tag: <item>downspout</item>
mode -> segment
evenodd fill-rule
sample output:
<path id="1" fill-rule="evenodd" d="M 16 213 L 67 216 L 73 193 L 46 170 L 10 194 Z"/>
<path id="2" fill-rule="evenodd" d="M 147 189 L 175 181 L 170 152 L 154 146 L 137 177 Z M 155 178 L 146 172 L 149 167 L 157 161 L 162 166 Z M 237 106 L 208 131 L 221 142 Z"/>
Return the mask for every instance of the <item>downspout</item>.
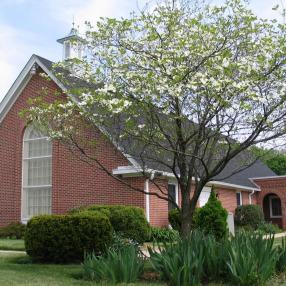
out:
<path id="1" fill-rule="evenodd" d="M 155 176 L 155 172 L 153 172 L 155 171 L 151 172 L 150 179 L 146 179 L 145 184 L 144 191 L 145 189 L 145 198 L 146 206 L 145 204 L 146 212 L 146 218 L 149 223 L 150 223 L 150 195 L 148 194 L 149 192 L 149 180 L 153 180 Z"/>
<path id="2" fill-rule="evenodd" d="M 146 210 L 146 218 L 149 223 L 150 221 L 150 195 L 146 193 L 149 193 L 149 179 L 146 179 L 145 184 L 145 193 L 146 191 L 145 195 L 146 205 L 145 204 Z"/>
<path id="3" fill-rule="evenodd" d="M 249 204 L 252 204 L 252 196 L 254 195 L 255 191 L 256 190 L 252 190 L 252 191 L 249 195 Z"/>

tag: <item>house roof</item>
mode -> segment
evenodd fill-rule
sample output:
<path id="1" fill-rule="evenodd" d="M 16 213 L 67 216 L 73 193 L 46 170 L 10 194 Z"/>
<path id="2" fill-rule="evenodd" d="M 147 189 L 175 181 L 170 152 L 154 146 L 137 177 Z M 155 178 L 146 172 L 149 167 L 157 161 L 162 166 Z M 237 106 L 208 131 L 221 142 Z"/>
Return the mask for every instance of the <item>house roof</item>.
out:
<path id="1" fill-rule="evenodd" d="M 35 64 L 42 68 L 43 71 L 65 92 L 74 87 L 90 87 L 90 84 L 85 82 L 78 78 L 63 70 L 58 71 L 65 74 L 65 81 L 64 83 L 57 78 L 53 71 L 53 62 L 37 55 L 32 55 L 32 56 L 27 63 L 17 78 L 0 104 L 0 124 L 3 119 L 26 85 L 32 76 L 31 70 Z M 249 179 L 256 177 L 263 177 L 276 176 L 276 174 L 264 164 L 261 161 L 257 160 L 249 166 L 242 168 L 237 172 L 233 174 L 231 170 L 237 168 L 240 163 L 240 158 L 237 156 L 229 162 L 220 175 L 214 178 L 213 182 L 220 183 L 225 185 L 241 187 L 250 190 L 254 189 L 258 190 L 257 186 Z M 140 154 L 136 154 L 132 148 L 135 149 L 134 144 L 130 144 L 130 141 L 127 140 L 120 142 L 121 146 L 114 142 L 113 142 L 116 146 L 126 157 L 134 168 L 133 169 L 126 166 L 121 166 L 126 168 L 117 169 L 118 174 L 122 171 L 127 172 L 128 168 L 130 169 L 130 173 L 134 173 L 134 169 L 140 170 Z M 148 168 L 152 170 L 162 171 L 166 174 L 172 175 L 166 169 L 154 162 L 148 161 Z M 116 134 L 116 131 L 112 130 L 102 130 L 100 131 Z M 72 97 L 74 95 L 68 94 Z"/>

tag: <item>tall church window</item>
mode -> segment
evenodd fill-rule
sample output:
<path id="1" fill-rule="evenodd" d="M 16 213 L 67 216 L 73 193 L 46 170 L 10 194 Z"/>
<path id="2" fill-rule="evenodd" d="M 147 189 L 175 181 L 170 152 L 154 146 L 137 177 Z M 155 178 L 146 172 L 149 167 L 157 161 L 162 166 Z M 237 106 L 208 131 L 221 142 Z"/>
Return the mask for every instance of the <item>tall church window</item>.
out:
<path id="1" fill-rule="evenodd" d="M 25 131 L 23 139 L 23 156 L 22 169 L 23 173 L 22 186 L 22 220 L 26 221 L 33 216 L 41 214 L 51 214 L 51 201 L 52 179 L 52 143 L 47 136 L 44 135 L 32 126 L 29 126 Z"/>

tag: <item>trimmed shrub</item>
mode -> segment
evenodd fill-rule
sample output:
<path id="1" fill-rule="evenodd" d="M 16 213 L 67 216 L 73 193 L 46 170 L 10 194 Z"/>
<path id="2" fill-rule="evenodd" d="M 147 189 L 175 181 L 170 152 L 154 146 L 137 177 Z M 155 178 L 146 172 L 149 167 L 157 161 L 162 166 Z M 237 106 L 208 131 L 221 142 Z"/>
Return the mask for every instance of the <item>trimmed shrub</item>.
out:
<path id="1" fill-rule="evenodd" d="M 151 230 L 150 241 L 155 242 L 172 242 L 178 239 L 179 237 L 179 232 L 173 229 L 163 228 L 155 227 L 151 227 Z"/>
<path id="2" fill-rule="evenodd" d="M 226 237 L 228 233 L 227 218 L 227 211 L 222 207 L 221 203 L 217 198 L 214 192 L 212 190 L 208 201 L 203 207 L 196 209 L 193 219 L 194 223 L 194 227 L 202 231 L 206 234 L 214 235 L 218 239 Z"/>
<path id="3" fill-rule="evenodd" d="M 86 214 L 70 215 L 43 215 L 34 217 L 28 222 L 25 237 L 25 245 L 27 253 L 33 260 L 51 262 L 65 262 L 82 261 L 84 257 L 84 253 L 89 253 L 93 252 L 97 254 L 103 253 L 110 244 L 112 239 L 112 227 L 108 218 L 103 214 L 98 212 L 91 215 Z"/>
<path id="4" fill-rule="evenodd" d="M 139 249 L 135 246 L 130 245 L 119 249 L 118 251 L 112 250 L 108 250 L 106 256 L 97 256 L 94 254 L 87 255 L 84 260 L 83 265 L 83 275 L 86 280 L 90 280 L 98 282 L 104 281 L 108 281 L 113 284 L 120 283 L 131 283 L 136 281 L 143 272 L 144 264 L 143 260 L 139 256 Z"/>
<path id="5" fill-rule="evenodd" d="M 109 218 L 112 225 L 115 231 L 119 233 L 123 237 L 128 238 L 136 241 L 142 243 L 149 240 L 150 236 L 150 226 L 146 219 L 143 209 L 136 207 L 127 206 L 119 205 L 92 205 L 85 208 L 81 207 L 77 209 L 73 209 L 70 213 L 87 213 L 91 214 L 94 212 L 100 212 L 105 214 Z"/>
<path id="6" fill-rule="evenodd" d="M 234 217 L 235 225 L 239 227 L 250 227 L 255 230 L 262 224 L 265 222 L 264 217 L 263 211 L 261 207 L 257 205 L 244 205 L 236 208 Z"/>
<path id="7" fill-rule="evenodd" d="M 18 222 L 13 222 L 15 223 L 10 223 L 10 224 L 4 227 L 0 228 L 0 238 L 8 238 L 19 239 L 23 239 L 25 235 L 26 227 L 27 226 Z"/>
<path id="8" fill-rule="evenodd" d="M 182 221 L 181 214 L 181 210 L 175 208 L 171 210 L 168 215 L 170 225 L 171 225 L 173 229 L 180 232 L 181 228 Z"/>

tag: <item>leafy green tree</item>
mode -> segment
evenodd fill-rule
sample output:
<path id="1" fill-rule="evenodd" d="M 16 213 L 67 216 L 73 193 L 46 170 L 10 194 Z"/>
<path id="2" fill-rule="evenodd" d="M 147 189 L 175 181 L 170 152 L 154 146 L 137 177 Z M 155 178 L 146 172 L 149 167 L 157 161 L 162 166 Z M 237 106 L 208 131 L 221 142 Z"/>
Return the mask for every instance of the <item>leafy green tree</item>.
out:
<path id="1" fill-rule="evenodd" d="M 271 150 L 260 148 L 253 148 L 253 152 L 271 169 L 278 175 L 286 175 L 286 154 L 281 151 L 270 149 Z"/>
<path id="2" fill-rule="evenodd" d="M 80 157 L 107 173 L 124 184 L 129 184 L 111 172 L 86 145 L 88 141 L 81 123 L 86 124 L 87 130 L 103 130 L 121 150 L 137 160 L 136 168 L 153 183 L 157 185 L 158 191 L 146 193 L 176 204 L 165 188 L 158 184 L 157 175 L 160 170 L 170 173 L 177 179 L 181 193 L 182 219 L 181 231 L 184 236 L 190 232 L 193 216 L 199 196 L 205 184 L 220 174 L 234 157 L 240 157 L 242 166 L 252 163 L 253 159 L 243 155 L 248 148 L 262 143 L 274 144 L 276 139 L 285 135 L 286 97 L 285 73 L 286 69 L 286 48 L 285 25 L 258 18 L 249 10 L 245 3 L 238 0 L 230 0 L 220 6 L 210 6 L 198 1 L 173 1 L 161 1 L 155 6 L 149 7 L 127 19 L 101 19 L 95 27 L 89 26 L 84 43 L 88 56 L 81 60 L 77 59 L 64 62 L 54 70 L 70 70 L 78 79 L 88 84 L 71 88 L 66 92 L 73 95 L 66 99 L 60 97 L 53 103 L 48 104 L 38 98 L 26 114 L 27 120 L 37 121 L 50 137 L 60 141 L 80 153 Z M 145 193 L 143 189 L 128 185 L 132 190 Z M 97 144 L 92 140 L 91 144 L 96 150 Z M 66 73 L 60 71 L 58 78 Z"/>

